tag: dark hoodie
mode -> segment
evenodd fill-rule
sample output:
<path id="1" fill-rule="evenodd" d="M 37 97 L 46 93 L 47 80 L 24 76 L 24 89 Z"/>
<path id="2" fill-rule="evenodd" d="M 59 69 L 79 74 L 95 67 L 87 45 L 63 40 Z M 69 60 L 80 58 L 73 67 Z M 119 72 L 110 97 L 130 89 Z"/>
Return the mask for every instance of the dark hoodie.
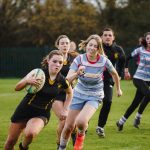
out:
<path id="1" fill-rule="evenodd" d="M 115 43 L 114 43 L 110 46 L 106 46 L 108 45 L 103 44 L 104 51 L 109 60 L 111 61 L 113 65 L 116 69 L 120 77 L 123 77 L 123 73 L 125 65 L 125 58 L 126 60 L 125 54 L 123 48 L 118 45 Z M 114 83 L 112 77 L 108 71 L 109 70 L 105 70 L 104 73 L 104 82 L 109 82 L 112 86 Z"/>

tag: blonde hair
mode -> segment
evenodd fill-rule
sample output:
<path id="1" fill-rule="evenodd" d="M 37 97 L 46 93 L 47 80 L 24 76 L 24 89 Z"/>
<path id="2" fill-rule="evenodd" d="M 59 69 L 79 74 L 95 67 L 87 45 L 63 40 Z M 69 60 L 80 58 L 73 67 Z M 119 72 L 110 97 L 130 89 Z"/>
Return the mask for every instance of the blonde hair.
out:
<path id="1" fill-rule="evenodd" d="M 41 63 L 42 68 L 45 69 L 49 66 L 48 65 L 47 61 L 51 59 L 54 55 L 59 55 L 63 57 L 62 51 L 61 53 L 59 50 L 52 50 L 49 54 L 44 57 Z"/>
<path id="2" fill-rule="evenodd" d="M 100 36 L 96 34 L 92 34 L 94 35 L 90 35 L 86 40 L 81 40 L 81 43 L 79 45 L 79 50 L 84 50 L 85 52 L 86 47 L 89 42 L 89 41 L 93 39 L 97 41 L 98 46 L 98 50 L 99 54 L 104 55 L 105 55 L 102 44 L 102 40 Z"/>

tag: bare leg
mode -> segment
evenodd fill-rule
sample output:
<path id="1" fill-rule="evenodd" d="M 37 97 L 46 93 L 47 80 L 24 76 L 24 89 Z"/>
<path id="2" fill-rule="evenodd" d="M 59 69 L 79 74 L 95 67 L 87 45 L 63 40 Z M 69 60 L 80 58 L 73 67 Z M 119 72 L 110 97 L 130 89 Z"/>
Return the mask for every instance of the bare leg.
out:
<path id="1" fill-rule="evenodd" d="M 24 131 L 24 139 L 22 143 L 22 146 L 25 148 L 27 148 L 30 143 L 32 142 L 33 138 L 35 138 L 43 128 L 44 126 L 44 121 L 40 118 L 34 118 L 30 119 L 27 123 L 26 127 Z"/>
<path id="2" fill-rule="evenodd" d="M 92 117 L 96 110 L 94 107 L 88 104 L 86 104 L 80 112 L 76 120 L 76 125 L 78 129 L 78 133 L 76 139 L 75 145 L 74 146 L 74 150 L 78 150 L 81 149 L 79 150 L 83 149 L 84 142 L 85 136 L 85 131 L 86 131 L 88 127 L 88 123 L 91 117 Z"/>
<path id="3" fill-rule="evenodd" d="M 81 111 L 78 116 L 76 120 L 76 125 L 78 129 L 79 127 L 79 129 L 84 131 L 85 132 L 88 127 L 88 123 L 91 118 L 96 111 L 96 110 L 93 106 L 86 104 Z"/>
<path id="4" fill-rule="evenodd" d="M 66 120 L 65 126 L 62 132 L 62 134 L 63 138 L 68 140 L 70 137 L 71 132 L 72 132 L 75 127 L 75 122 L 77 117 L 80 112 L 80 110 L 69 110 L 68 116 Z"/>
<path id="5" fill-rule="evenodd" d="M 61 143 L 60 142 L 60 137 L 65 124 L 65 120 L 60 120 L 61 115 L 61 111 L 62 111 L 64 106 L 62 105 L 64 105 L 62 101 L 58 101 L 56 100 L 53 104 L 52 109 L 57 117 L 59 122 L 58 121 L 57 134 L 57 144 Z"/>
<path id="6" fill-rule="evenodd" d="M 61 137 L 59 150 L 64 149 L 66 146 L 70 137 L 71 133 L 73 130 L 75 126 L 75 125 L 81 130 L 85 133 L 86 130 L 88 126 L 88 123 L 90 119 L 93 115 L 95 113 L 96 109 L 90 105 L 86 104 L 82 110 L 69 110 L 69 112 L 68 116 L 66 120 L 65 126 L 62 132 Z"/>
<path id="7" fill-rule="evenodd" d="M 24 122 L 20 122 L 22 123 L 11 123 L 10 125 L 7 139 L 5 143 L 4 150 L 14 150 L 14 146 L 17 142 L 18 139 L 22 131 L 25 127 L 26 123 Z"/>

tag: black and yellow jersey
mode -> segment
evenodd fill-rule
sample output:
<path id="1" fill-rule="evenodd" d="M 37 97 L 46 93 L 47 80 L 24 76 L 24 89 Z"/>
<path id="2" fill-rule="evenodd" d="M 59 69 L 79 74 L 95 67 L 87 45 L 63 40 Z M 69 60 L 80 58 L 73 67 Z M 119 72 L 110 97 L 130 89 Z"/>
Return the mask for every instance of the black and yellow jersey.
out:
<path id="1" fill-rule="evenodd" d="M 110 46 L 106 46 L 108 45 L 103 44 L 103 48 L 106 55 L 116 69 L 120 77 L 124 76 L 123 75 L 123 73 L 125 65 L 125 61 L 126 57 L 125 58 L 125 53 L 122 47 L 119 46 L 115 43 L 114 43 Z M 109 82 L 113 84 L 113 80 L 112 77 L 108 71 L 109 70 L 105 70 L 104 73 L 104 81 Z"/>
<path id="2" fill-rule="evenodd" d="M 71 63 L 73 62 L 74 58 L 71 54 L 68 54 L 67 61 L 64 61 L 63 66 L 60 72 L 61 72 L 62 75 L 66 77 L 70 68 Z"/>
<path id="3" fill-rule="evenodd" d="M 48 70 L 43 70 L 45 73 L 46 78 L 45 83 L 42 89 L 38 92 L 34 94 L 27 93 L 25 97 L 23 99 L 22 104 L 24 103 L 41 109 L 45 109 L 46 110 L 51 108 L 52 102 L 53 102 L 55 98 L 59 93 L 62 89 L 67 89 L 69 87 L 69 83 L 61 73 L 58 74 L 55 80 L 56 81 L 51 81 L 49 75 Z"/>

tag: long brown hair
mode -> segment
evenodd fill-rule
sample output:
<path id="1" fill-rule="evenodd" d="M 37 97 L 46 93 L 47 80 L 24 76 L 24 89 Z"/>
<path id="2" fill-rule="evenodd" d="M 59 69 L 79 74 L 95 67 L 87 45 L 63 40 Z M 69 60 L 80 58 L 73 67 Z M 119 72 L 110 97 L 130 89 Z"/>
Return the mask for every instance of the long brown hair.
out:
<path id="1" fill-rule="evenodd" d="M 55 55 L 59 55 L 63 57 L 62 51 L 61 53 L 59 50 L 52 50 L 49 54 L 44 57 L 41 63 L 42 68 L 45 69 L 48 67 L 48 63 L 47 62 Z"/>

